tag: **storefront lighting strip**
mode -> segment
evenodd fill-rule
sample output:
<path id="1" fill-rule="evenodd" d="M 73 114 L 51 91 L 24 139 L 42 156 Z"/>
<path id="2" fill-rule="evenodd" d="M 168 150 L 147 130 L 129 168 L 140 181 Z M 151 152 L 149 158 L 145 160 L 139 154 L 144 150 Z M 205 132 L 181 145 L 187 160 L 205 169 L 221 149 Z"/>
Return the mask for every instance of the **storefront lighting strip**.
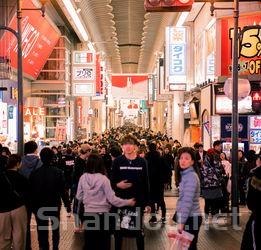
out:
<path id="1" fill-rule="evenodd" d="M 189 14 L 189 12 L 183 12 L 179 15 L 178 20 L 176 24 L 176 27 L 182 27 L 185 21 Z"/>
<path id="2" fill-rule="evenodd" d="M 71 17 L 76 27 L 79 31 L 84 41 L 88 41 L 88 35 L 85 28 L 82 23 L 71 1 L 72 0 L 62 0 L 64 5 Z"/>
<path id="3" fill-rule="evenodd" d="M 88 47 L 92 52 L 96 52 L 96 51 L 92 43 L 90 42 L 88 42 Z"/>

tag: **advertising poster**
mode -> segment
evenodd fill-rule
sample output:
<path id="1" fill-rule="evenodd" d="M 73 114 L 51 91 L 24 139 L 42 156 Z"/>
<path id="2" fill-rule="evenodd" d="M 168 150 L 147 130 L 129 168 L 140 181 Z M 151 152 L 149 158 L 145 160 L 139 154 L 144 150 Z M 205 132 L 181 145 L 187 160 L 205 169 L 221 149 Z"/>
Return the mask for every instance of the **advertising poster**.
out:
<path id="1" fill-rule="evenodd" d="M 113 74 L 111 79 L 112 83 L 112 95 L 119 99 L 123 98 L 134 99 L 138 99 L 140 100 L 144 99 L 148 99 L 147 87 L 148 79 L 148 75 L 146 74 L 130 74 L 132 75 L 126 74 Z"/>
<path id="2" fill-rule="evenodd" d="M 261 116 L 249 116 L 249 149 L 255 150 L 257 152 L 255 153 L 259 153 L 261 146 Z"/>
<path id="3" fill-rule="evenodd" d="M 239 41 L 239 60 L 238 67 L 239 75 L 248 75 L 261 74 L 261 31 L 260 27 L 261 17 L 261 13 L 249 16 L 240 16 L 239 21 L 239 27 L 242 32 Z M 231 76 L 232 68 L 232 53 L 234 30 L 234 22 L 232 17 L 227 18 L 223 18 L 221 21 L 222 36 L 221 47 L 221 74 L 224 76 Z"/>
<path id="4" fill-rule="evenodd" d="M 232 127 L 231 116 L 221 116 L 221 139 L 224 139 L 231 138 Z M 248 117 L 246 116 L 240 116 L 239 119 L 238 130 L 239 134 L 239 138 L 244 139 L 248 139 Z"/>
<path id="5" fill-rule="evenodd" d="M 136 100 L 121 99 L 121 110 L 123 113 L 123 117 L 126 121 L 126 119 L 134 119 L 138 117 L 140 101 Z"/>
<path id="6" fill-rule="evenodd" d="M 37 78 L 41 70 L 56 44 L 60 36 L 59 31 L 52 26 L 45 17 L 42 17 L 41 11 L 23 10 L 22 17 L 22 46 L 23 68 L 23 72 L 35 79 Z M 0 42 L 0 47 L 3 48 L 8 47 L 4 50 L 0 50 L 0 56 L 6 56 L 10 54 L 11 64 L 12 68 L 17 68 L 17 50 L 18 50 L 16 37 L 9 32 L 5 32 L 5 33 Z M 22 8 L 36 8 L 36 7 L 31 0 L 22 1 Z M 17 31 L 17 20 L 16 15 L 12 19 L 9 27 Z M 6 42 L 8 45 L 7 47 Z"/>

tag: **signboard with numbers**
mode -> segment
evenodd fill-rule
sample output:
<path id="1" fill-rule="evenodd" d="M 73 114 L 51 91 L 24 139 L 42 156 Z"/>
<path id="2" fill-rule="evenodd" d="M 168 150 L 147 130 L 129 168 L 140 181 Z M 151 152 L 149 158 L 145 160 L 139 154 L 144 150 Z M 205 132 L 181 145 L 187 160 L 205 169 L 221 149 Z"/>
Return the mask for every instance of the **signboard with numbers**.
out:
<path id="1" fill-rule="evenodd" d="M 259 14 L 248 16 L 240 16 L 239 23 L 239 27 L 241 31 L 239 42 L 239 58 L 238 67 L 239 75 L 248 75 L 261 74 L 261 30 L 260 26 L 261 18 L 261 13 L 257 13 Z M 231 18 L 223 18 L 221 21 L 222 36 L 221 47 L 221 63 L 222 61 L 221 70 L 221 74 L 224 76 L 231 76 L 232 68 L 232 52 L 234 31 L 233 27 L 234 23 L 232 16 Z"/>

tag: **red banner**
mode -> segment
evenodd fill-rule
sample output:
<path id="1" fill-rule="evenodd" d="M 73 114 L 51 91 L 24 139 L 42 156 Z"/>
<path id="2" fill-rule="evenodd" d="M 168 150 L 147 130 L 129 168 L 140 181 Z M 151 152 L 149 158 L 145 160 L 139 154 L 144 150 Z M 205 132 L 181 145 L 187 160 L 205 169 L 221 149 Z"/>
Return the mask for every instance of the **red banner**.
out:
<path id="1" fill-rule="evenodd" d="M 112 95 L 117 97 L 129 99 L 139 99 L 146 100 L 148 97 L 148 75 L 144 74 L 145 75 L 133 74 L 122 74 L 116 75 L 112 75 Z"/>
<path id="2" fill-rule="evenodd" d="M 240 16 L 239 21 L 239 27 L 241 31 L 239 42 L 239 60 L 238 67 L 239 75 L 246 75 L 261 74 L 261 31 L 260 26 L 256 26 L 261 23 L 261 13 L 249 16 Z M 232 68 L 232 53 L 234 30 L 234 22 L 232 17 L 230 18 L 225 18 L 221 20 L 222 35 L 221 48 L 221 76 L 231 76 Z"/>
<path id="3" fill-rule="evenodd" d="M 101 93 L 101 70 L 100 55 L 98 54 L 96 54 L 96 96 L 97 94 L 100 95 Z"/>
<path id="4" fill-rule="evenodd" d="M 45 63 L 52 51 L 58 40 L 60 35 L 55 29 L 47 20 L 46 18 L 42 17 L 42 13 L 38 11 L 23 10 L 22 15 L 22 39 L 23 61 L 23 72 L 36 79 Z M 17 40 L 15 36 L 9 32 L 5 32 L 5 33 L 0 42 L 0 56 L 10 57 L 11 61 L 11 65 L 13 68 L 17 68 Z M 28 1 L 22 1 L 22 8 L 36 8 L 32 1 L 26 0 Z M 12 19 L 9 27 L 17 31 L 17 20 L 16 15 Z"/>

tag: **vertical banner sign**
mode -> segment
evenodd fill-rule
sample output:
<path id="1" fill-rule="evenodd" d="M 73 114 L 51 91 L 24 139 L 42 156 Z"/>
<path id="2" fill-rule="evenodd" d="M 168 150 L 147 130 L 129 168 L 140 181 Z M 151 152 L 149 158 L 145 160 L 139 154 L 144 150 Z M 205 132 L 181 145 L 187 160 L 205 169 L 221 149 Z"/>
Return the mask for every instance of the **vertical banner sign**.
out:
<path id="1" fill-rule="evenodd" d="M 96 96 L 100 96 L 101 94 L 101 70 L 100 55 L 98 54 L 96 54 Z"/>
<path id="2" fill-rule="evenodd" d="M 166 64 L 167 70 L 167 77 L 169 85 L 169 90 L 186 90 L 187 73 L 186 62 L 186 27 L 167 27 L 166 30 L 166 58 L 167 66 Z"/>
<path id="3" fill-rule="evenodd" d="M 216 24 L 213 24 L 206 32 L 206 42 L 207 50 L 206 61 L 207 59 L 206 68 L 206 79 L 209 80 L 214 81 L 215 73 L 215 60 L 216 42 Z"/>
<path id="4" fill-rule="evenodd" d="M 96 57 L 95 53 L 94 53 L 90 51 L 74 51 L 73 54 L 73 61 L 72 70 L 73 74 L 72 78 L 73 88 L 73 95 L 76 96 L 95 96 L 96 88 Z"/>
<path id="5" fill-rule="evenodd" d="M 205 65 L 205 48 L 204 44 L 206 32 L 202 32 L 195 40 L 195 82 L 196 84 L 200 84 L 206 80 Z"/>
<path id="6" fill-rule="evenodd" d="M 239 27 L 241 32 L 239 42 L 239 56 L 238 69 L 239 75 L 248 75 L 261 74 L 261 31 L 260 27 L 261 21 L 261 13 L 249 16 L 243 16 L 239 18 Z M 225 18 L 221 20 L 222 35 L 221 50 L 221 63 L 222 61 L 221 70 L 221 74 L 224 76 L 231 76 L 232 68 L 232 49 L 234 33 L 233 25 L 233 18 Z"/>
<path id="7" fill-rule="evenodd" d="M 76 101 L 77 109 L 77 122 L 78 126 L 82 126 L 81 125 L 83 121 L 83 113 L 82 106 L 83 108 L 82 103 L 82 99 L 81 97 L 77 97 Z"/>

